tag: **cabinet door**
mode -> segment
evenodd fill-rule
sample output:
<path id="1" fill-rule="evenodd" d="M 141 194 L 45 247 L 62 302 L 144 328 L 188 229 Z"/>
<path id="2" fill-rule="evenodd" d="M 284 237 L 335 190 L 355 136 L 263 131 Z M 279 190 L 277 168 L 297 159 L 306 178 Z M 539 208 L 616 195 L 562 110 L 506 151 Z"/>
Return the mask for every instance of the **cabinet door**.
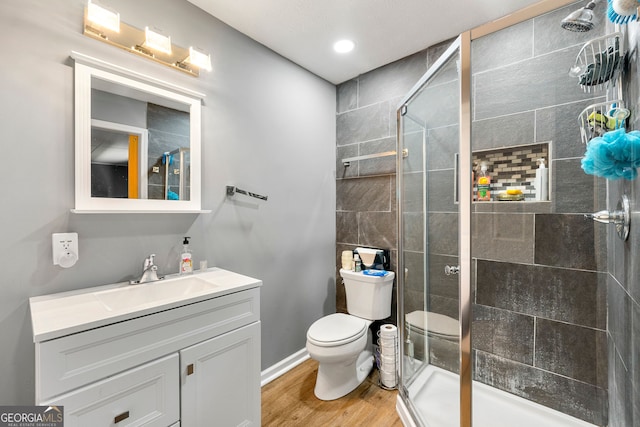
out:
<path id="1" fill-rule="evenodd" d="M 138 367 L 55 398 L 42 404 L 47 405 L 58 405 L 64 407 L 65 426 L 71 427 L 102 426 L 150 426 L 165 427 L 179 420 L 178 354 L 174 354 Z"/>
<path id="2" fill-rule="evenodd" d="M 216 426 L 222 427 L 243 426 L 259 426 L 261 413 L 260 404 L 260 321 L 251 324 L 180 351 L 181 385 L 181 427 Z"/>

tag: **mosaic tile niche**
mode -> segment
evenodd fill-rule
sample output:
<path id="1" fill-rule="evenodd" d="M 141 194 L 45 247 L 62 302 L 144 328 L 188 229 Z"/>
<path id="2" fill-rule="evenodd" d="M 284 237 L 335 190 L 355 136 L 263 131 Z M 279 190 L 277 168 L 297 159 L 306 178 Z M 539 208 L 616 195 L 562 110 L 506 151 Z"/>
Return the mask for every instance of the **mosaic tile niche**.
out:
<path id="1" fill-rule="evenodd" d="M 535 201 L 536 195 L 535 181 L 536 171 L 540 164 L 540 160 L 544 160 L 546 167 L 550 168 L 550 142 L 540 143 L 473 152 L 472 157 L 476 180 L 483 162 L 487 165 L 487 171 L 491 178 L 491 195 L 492 201 L 497 201 L 500 193 L 510 189 L 520 189 L 524 196 L 524 201 Z M 474 180 L 474 199 L 478 188 Z"/>

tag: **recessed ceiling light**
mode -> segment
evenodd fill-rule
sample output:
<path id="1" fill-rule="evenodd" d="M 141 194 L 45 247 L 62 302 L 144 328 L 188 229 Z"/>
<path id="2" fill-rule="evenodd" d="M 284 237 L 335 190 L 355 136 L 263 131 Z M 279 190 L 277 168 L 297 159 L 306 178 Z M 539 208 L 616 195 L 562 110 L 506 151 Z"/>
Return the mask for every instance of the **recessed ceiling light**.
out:
<path id="1" fill-rule="evenodd" d="M 353 50 L 355 46 L 355 44 L 352 40 L 344 39 L 345 40 L 340 40 L 335 43 L 334 43 L 333 47 L 336 52 L 341 53 L 347 53 Z"/>

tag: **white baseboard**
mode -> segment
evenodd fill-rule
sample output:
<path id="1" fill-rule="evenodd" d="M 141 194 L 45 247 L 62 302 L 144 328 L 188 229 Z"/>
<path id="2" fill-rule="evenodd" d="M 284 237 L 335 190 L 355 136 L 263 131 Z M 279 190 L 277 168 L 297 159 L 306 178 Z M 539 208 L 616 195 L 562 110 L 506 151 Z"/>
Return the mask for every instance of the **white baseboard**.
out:
<path id="1" fill-rule="evenodd" d="M 261 372 L 261 387 L 274 380 L 310 358 L 306 348 L 304 348 L 293 354 Z"/>

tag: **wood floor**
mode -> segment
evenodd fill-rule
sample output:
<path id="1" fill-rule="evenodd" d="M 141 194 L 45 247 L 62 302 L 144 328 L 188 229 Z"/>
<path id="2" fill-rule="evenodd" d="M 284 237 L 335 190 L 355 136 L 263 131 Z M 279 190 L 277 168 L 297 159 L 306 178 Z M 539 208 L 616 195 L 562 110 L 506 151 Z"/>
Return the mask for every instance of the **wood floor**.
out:
<path id="1" fill-rule="evenodd" d="M 403 427 L 395 409 L 397 391 L 384 390 L 378 386 L 378 373 L 375 369 L 360 386 L 343 398 L 332 401 L 322 401 L 316 398 L 313 392 L 319 362 L 309 359 L 287 373 L 262 388 L 262 427 L 295 427 L 356 427 L 360 426 L 375 427 Z"/>

